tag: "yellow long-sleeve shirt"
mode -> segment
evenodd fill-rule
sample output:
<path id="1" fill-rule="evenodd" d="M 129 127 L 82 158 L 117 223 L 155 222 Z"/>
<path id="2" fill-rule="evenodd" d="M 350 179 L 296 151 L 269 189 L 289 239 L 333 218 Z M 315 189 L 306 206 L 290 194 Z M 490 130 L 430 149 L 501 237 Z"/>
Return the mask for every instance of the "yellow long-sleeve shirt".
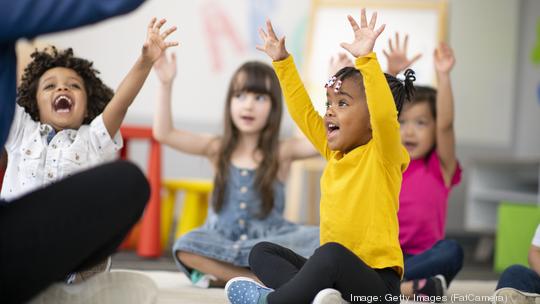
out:
<path id="1" fill-rule="evenodd" d="M 362 73 L 372 129 L 372 138 L 367 144 L 360 146 L 345 154 L 339 151 L 331 151 L 327 144 L 326 131 L 323 119 L 315 110 L 299 76 L 291 55 L 282 61 L 272 62 L 279 79 L 290 114 L 299 127 L 316 148 L 328 161 L 320 181 L 321 192 L 320 211 L 320 243 L 338 242 L 353 252 L 369 266 L 376 269 L 391 267 L 402 277 L 403 271 L 403 258 L 398 238 L 398 200 L 402 179 L 402 174 L 409 162 L 409 155 L 401 143 L 396 109 L 392 94 L 374 52 L 366 56 L 356 59 L 355 66 Z"/>

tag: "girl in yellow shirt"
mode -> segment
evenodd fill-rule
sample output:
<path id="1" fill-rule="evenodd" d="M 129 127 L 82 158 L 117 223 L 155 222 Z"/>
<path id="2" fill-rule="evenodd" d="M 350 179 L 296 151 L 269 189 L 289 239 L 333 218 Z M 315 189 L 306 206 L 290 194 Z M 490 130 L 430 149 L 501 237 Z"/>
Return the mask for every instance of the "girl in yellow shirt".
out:
<path id="1" fill-rule="evenodd" d="M 413 71 L 407 71 L 405 85 L 394 77 L 383 73 L 372 50 L 376 40 L 384 28 L 384 24 L 375 30 L 376 12 L 372 17 L 368 26 L 365 10 L 362 10 L 360 26 L 352 17 L 348 18 L 354 32 L 353 43 L 341 43 L 342 47 L 356 57 L 355 68 L 349 67 L 338 71 L 327 83 L 327 108 L 324 119 L 315 111 L 299 76 L 292 58 L 285 49 L 284 38 L 278 39 L 273 30 L 271 23 L 267 22 L 267 32 L 259 31 L 265 45 L 256 47 L 271 57 L 283 91 L 290 114 L 299 127 L 316 148 L 328 161 L 321 178 L 320 227 L 320 237 L 321 245 L 309 259 L 305 259 L 290 250 L 271 243 L 260 243 L 253 248 L 249 260 L 251 269 L 267 287 L 247 278 L 235 278 L 227 283 L 226 292 L 231 303 L 321 303 L 333 299 L 338 301 L 386 303 L 399 302 L 399 284 L 403 271 L 403 258 L 398 238 L 398 224 L 397 220 L 398 200 L 403 174 L 410 157 L 400 141 L 400 131 L 397 116 L 403 102 L 412 96 Z"/>

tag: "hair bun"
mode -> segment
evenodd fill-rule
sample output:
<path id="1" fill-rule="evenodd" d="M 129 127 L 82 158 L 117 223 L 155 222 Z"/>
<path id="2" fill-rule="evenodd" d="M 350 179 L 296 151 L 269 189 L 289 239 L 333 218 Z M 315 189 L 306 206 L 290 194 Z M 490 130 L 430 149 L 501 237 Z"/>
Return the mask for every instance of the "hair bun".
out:
<path id="1" fill-rule="evenodd" d="M 405 79 L 405 83 L 410 82 L 416 81 L 416 79 L 415 72 L 411 69 L 407 69 L 404 73 Z"/>
<path id="2" fill-rule="evenodd" d="M 407 101 L 411 101 L 414 96 L 415 90 L 413 83 L 416 79 L 415 72 L 411 69 L 407 69 L 404 73 L 404 78 L 405 76 L 404 82 L 404 86 L 406 95 L 406 99 Z"/>

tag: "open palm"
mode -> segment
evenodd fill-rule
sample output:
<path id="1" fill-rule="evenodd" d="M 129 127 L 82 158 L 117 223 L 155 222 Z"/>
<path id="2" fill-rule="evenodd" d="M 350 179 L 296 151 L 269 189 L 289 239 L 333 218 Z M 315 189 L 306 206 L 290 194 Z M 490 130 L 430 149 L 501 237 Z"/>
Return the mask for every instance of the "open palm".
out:
<path id="1" fill-rule="evenodd" d="M 348 51 L 355 57 L 359 57 L 364 56 L 372 52 L 375 42 L 379 35 L 383 32 L 385 25 L 381 25 L 376 31 L 375 28 L 377 17 L 377 12 L 373 13 L 370 22 L 368 26 L 365 9 L 362 9 L 361 14 L 361 22 L 359 27 L 358 23 L 349 15 L 347 17 L 352 27 L 354 34 L 354 38 L 353 42 L 349 43 L 341 43 L 341 46 Z"/>
<path id="2" fill-rule="evenodd" d="M 385 49 L 383 52 L 387 59 L 388 63 L 388 73 L 395 76 L 400 72 L 411 66 L 415 62 L 423 55 L 420 53 L 409 59 L 407 56 L 408 42 L 408 35 L 406 35 L 403 41 L 403 44 L 400 43 L 399 34 L 400 33 L 396 32 L 395 37 L 395 41 L 396 42 L 392 43 L 392 39 L 389 39 L 389 46 L 388 53 Z"/>
<path id="3" fill-rule="evenodd" d="M 287 58 L 289 54 L 286 50 L 285 45 L 285 37 L 280 38 L 278 39 L 274 31 L 270 20 L 266 21 L 267 32 L 260 28 L 258 31 L 260 36 L 263 41 L 263 45 L 257 45 L 256 48 L 261 51 L 265 52 L 273 61 L 279 61 Z"/>
<path id="4" fill-rule="evenodd" d="M 455 63 L 455 58 L 452 49 L 446 44 L 441 42 L 437 48 L 434 53 L 434 61 L 435 67 L 438 72 L 444 73 L 448 73 L 453 67 Z"/>
<path id="5" fill-rule="evenodd" d="M 176 41 L 170 42 L 164 41 L 172 32 L 176 31 L 176 27 L 174 26 L 166 30 L 162 33 L 160 33 L 161 27 L 165 24 L 166 20 L 162 18 L 158 23 L 156 18 L 152 18 L 147 28 L 147 37 L 145 42 L 143 46 L 142 55 L 144 59 L 152 63 L 156 61 L 167 48 L 178 45 Z"/>
<path id="6" fill-rule="evenodd" d="M 154 64 L 154 69 L 157 75 L 161 82 L 166 83 L 172 82 L 176 75 L 177 71 L 176 56 L 173 52 L 170 57 L 164 52 Z"/>

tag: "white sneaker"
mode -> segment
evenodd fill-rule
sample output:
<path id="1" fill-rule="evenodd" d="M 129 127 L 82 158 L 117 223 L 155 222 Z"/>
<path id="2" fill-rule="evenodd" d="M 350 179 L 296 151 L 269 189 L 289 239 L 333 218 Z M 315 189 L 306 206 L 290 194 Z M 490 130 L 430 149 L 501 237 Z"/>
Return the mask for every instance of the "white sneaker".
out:
<path id="1" fill-rule="evenodd" d="M 492 303 L 495 304 L 540 304 L 540 294 L 524 292 L 514 288 L 506 287 L 504 288 L 501 288 L 495 291 L 493 295 L 493 299 Z"/>
<path id="2" fill-rule="evenodd" d="M 77 284 L 89 279 L 93 276 L 99 273 L 105 272 L 109 272 L 111 267 L 111 261 L 113 260 L 109 257 L 97 264 L 89 268 L 76 272 L 69 274 L 65 282 L 68 284 Z"/>
<path id="3" fill-rule="evenodd" d="M 342 304 L 349 303 L 342 298 L 341 294 L 338 290 L 330 288 L 326 288 L 318 292 L 312 303 L 313 304 Z"/>
<path id="4" fill-rule="evenodd" d="M 133 303 L 144 304 L 151 304 L 156 302 L 158 290 L 156 285 L 153 280 L 146 275 L 132 272 L 120 271 L 106 272 L 97 274 L 86 280 L 78 284 L 66 284 L 62 282 L 53 284 L 34 298 L 28 303 L 35 304 L 44 304 L 48 303 L 61 304 L 89 304 L 93 303 L 100 304 L 129 304 Z"/>

